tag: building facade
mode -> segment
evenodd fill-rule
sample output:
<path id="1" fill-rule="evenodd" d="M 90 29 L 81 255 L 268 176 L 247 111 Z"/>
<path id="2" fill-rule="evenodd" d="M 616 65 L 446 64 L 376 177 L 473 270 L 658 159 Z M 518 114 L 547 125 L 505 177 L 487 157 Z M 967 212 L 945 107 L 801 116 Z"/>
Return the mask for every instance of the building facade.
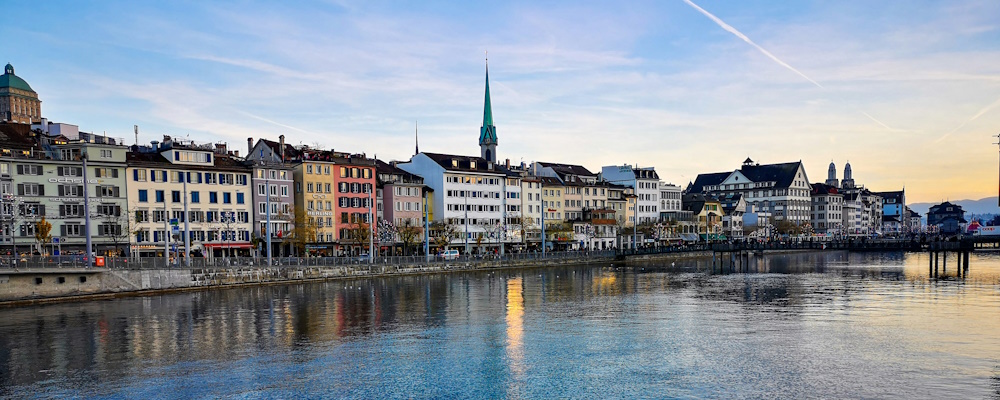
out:
<path id="1" fill-rule="evenodd" d="M 166 251 L 170 257 L 183 257 L 186 233 L 192 256 L 219 257 L 252 256 L 251 236 L 255 229 L 251 214 L 254 210 L 252 198 L 251 179 L 252 169 L 226 151 L 225 145 L 200 144 L 195 142 L 175 140 L 165 135 L 162 142 L 153 142 L 151 146 L 133 146 L 128 156 L 126 176 L 128 180 L 128 203 L 134 226 L 131 237 L 132 253 L 144 257 L 162 257 Z"/>
<path id="2" fill-rule="evenodd" d="M 28 83 L 14 73 L 14 67 L 8 63 L 5 67 L 4 74 L 0 76 L 0 120 L 18 123 L 30 124 L 40 121 L 42 117 L 41 110 L 41 102 L 37 94 Z"/>

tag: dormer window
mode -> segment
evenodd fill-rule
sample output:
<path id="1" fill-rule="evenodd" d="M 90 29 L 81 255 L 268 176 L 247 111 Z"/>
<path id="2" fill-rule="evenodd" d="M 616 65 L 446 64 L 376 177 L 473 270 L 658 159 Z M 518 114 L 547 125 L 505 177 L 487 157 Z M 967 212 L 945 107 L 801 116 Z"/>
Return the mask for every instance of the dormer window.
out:
<path id="1" fill-rule="evenodd" d="M 458 166 L 458 160 L 456 159 L 452 159 L 452 167 L 453 167 L 457 168 Z"/>
<path id="2" fill-rule="evenodd" d="M 470 161 L 470 167 L 468 168 L 472 169 L 476 169 L 476 162 L 474 161 Z"/>

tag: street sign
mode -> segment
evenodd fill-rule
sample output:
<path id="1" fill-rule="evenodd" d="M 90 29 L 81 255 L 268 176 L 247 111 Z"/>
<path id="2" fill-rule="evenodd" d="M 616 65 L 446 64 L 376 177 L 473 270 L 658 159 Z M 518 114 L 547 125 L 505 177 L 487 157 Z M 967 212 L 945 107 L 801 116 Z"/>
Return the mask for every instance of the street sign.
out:
<path id="1" fill-rule="evenodd" d="M 178 219 L 174 218 L 172 219 L 170 219 L 170 224 L 176 227 L 177 225 L 178 227 Z"/>
<path id="2" fill-rule="evenodd" d="M 172 234 L 178 234 L 179 232 L 179 226 L 175 225 L 174 224 L 171 228 Z"/>
<path id="3" fill-rule="evenodd" d="M 53 237 L 52 239 L 52 243 L 58 243 L 60 242 L 60 238 L 58 237 Z"/>

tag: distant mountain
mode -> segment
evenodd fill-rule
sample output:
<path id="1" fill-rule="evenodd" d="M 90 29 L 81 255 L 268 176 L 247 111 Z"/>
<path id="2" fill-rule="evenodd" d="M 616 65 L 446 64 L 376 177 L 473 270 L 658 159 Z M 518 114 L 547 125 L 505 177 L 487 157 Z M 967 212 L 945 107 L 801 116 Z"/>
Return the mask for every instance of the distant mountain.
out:
<path id="1" fill-rule="evenodd" d="M 960 200 L 956 201 L 952 200 L 951 203 L 961 205 L 967 216 L 971 214 L 1000 214 L 1000 207 L 998 207 L 998 197 L 994 196 L 978 200 Z M 921 217 L 926 218 L 926 214 L 930 207 L 941 203 L 939 201 L 934 203 L 916 203 L 908 205 L 910 208 L 921 215 Z"/>

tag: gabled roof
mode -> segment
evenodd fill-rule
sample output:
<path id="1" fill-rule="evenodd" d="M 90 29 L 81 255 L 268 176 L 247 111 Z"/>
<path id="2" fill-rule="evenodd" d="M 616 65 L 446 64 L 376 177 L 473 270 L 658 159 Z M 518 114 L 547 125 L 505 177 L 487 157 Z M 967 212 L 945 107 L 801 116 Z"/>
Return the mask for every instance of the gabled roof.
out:
<path id="1" fill-rule="evenodd" d="M 376 178 L 382 183 L 391 183 L 389 182 L 381 182 L 381 179 L 378 179 L 378 175 L 384 174 L 397 175 L 405 182 L 423 182 L 423 177 L 403 170 L 393 165 L 380 160 L 375 160 L 376 166 Z"/>
<path id="2" fill-rule="evenodd" d="M 718 200 L 711 196 L 699 193 L 690 193 L 682 196 L 682 209 L 686 211 L 690 211 L 696 214 L 701 213 L 704 208 L 705 203 L 713 202 L 718 204 Z"/>
<path id="3" fill-rule="evenodd" d="M 471 172 L 501 174 L 507 175 L 505 172 L 500 170 L 498 166 L 481 157 L 475 156 L 466 156 L 424 152 L 423 154 L 448 171 Z"/>
<path id="4" fill-rule="evenodd" d="M 699 174 L 693 183 L 690 183 L 687 189 L 687 193 L 700 193 L 704 192 L 704 187 L 717 185 L 724 181 L 733 172 L 721 172 L 717 173 Z"/>
<path id="5" fill-rule="evenodd" d="M 537 162 L 542 166 L 550 168 L 561 176 L 569 174 L 581 176 L 596 177 L 596 174 L 591 172 L 586 168 L 580 165 L 565 164 L 545 162 Z"/>
<path id="6" fill-rule="evenodd" d="M 285 161 L 291 161 L 300 157 L 301 153 L 288 143 L 285 143 L 284 152 L 283 154 L 280 148 L 280 143 L 265 139 L 258 139 L 271 149 L 271 151 L 280 157 L 284 154 Z"/>
<path id="7" fill-rule="evenodd" d="M 760 165 L 749 165 L 741 167 L 740 171 L 748 178 L 755 182 L 772 181 L 776 182 L 776 187 L 781 188 L 790 187 L 796 178 L 796 174 L 802 163 L 800 162 L 794 162 L 778 164 Z"/>

